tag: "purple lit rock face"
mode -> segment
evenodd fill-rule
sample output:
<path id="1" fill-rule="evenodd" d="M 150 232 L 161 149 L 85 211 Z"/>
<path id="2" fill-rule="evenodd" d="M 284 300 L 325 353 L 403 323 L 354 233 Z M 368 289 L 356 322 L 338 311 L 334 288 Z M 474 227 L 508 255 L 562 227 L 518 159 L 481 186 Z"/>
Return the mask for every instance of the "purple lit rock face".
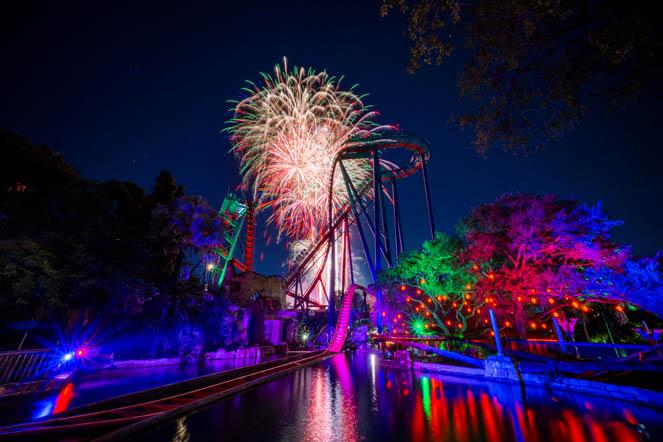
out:
<path id="1" fill-rule="evenodd" d="M 213 441 L 223 434 L 228 441 L 406 441 L 467 441 L 614 441 L 659 440 L 663 434 L 663 427 L 656 409 L 582 394 L 557 392 L 535 387 L 522 389 L 518 384 L 482 381 L 461 376 L 451 376 L 382 367 L 379 358 L 366 353 L 341 354 L 316 366 L 306 368 L 222 401 L 208 408 L 141 436 L 135 440 L 170 440 Z"/>

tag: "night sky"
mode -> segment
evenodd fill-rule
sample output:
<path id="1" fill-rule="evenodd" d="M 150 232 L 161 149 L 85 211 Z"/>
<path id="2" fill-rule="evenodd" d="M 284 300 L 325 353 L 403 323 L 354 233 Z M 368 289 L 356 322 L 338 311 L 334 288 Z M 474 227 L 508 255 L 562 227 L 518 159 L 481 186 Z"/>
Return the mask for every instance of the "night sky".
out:
<path id="1" fill-rule="evenodd" d="M 22 3 L 21 10 L 0 10 L 2 61 L 0 111 L 0 126 L 61 153 L 83 176 L 98 180 L 118 179 L 134 181 L 149 190 L 159 170 L 168 169 L 190 194 L 203 194 L 215 207 L 239 181 L 236 161 L 228 155 L 229 141 L 220 131 L 230 115 L 227 100 L 238 97 L 245 79 L 258 80 L 259 71 L 269 71 L 286 55 L 291 63 L 326 70 L 334 75 L 344 75 L 346 87 L 358 83 L 360 92 L 369 94 L 368 102 L 381 112 L 381 123 L 399 123 L 402 129 L 422 135 L 432 143 L 431 177 L 437 230 L 452 232 L 457 221 L 473 207 L 509 192 L 551 193 L 593 204 L 602 200 L 607 210 L 626 223 L 616 231 L 616 240 L 633 245 L 636 254 L 651 254 L 663 248 L 662 220 L 663 156 L 660 140 L 660 102 L 639 101 L 612 112 L 595 108 L 581 127 L 539 153 L 521 156 L 491 150 L 487 158 L 479 158 L 471 149 L 471 135 L 448 123 L 449 115 L 467 109 L 468 104 L 458 99 L 455 78 L 461 62 L 454 59 L 441 68 L 425 68 L 414 76 L 406 73 L 409 43 L 403 35 L 404 19 L 397 15 L 379 18 L 379 1 L 326 2 L 211 2 L 207 4 L 168 6 L 163 2 L 140 6 L 133 3 L 105 2 L 105 6 L 64 2 Z M 428 236 L 419 175 L 402 185 L 407 247 L 415 247 Z M 256 263 L 258 272 L 279 273 L 283 245 L 265 249 L 265 261 Z"/>

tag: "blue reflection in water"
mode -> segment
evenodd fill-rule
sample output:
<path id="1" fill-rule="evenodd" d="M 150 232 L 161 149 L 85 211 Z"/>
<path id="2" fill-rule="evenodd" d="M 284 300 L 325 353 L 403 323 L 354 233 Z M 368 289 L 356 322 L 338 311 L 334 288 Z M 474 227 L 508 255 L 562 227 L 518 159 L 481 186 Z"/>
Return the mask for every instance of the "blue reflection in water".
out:
<path id="1" fill-rule="evenodd" d="M 405 440 L 428 441 L 454 440 L 461 441 L 561 441 L 565 442 L 661 440 L 663 425 L 659 422 L 663 416 L 660 410 L 577 394 L 556 394 L 541 388 L 522 389 L 519 385 L 486 382 L 480 380 L 392 369 L 381 366 L 381 361 L 372 355 L 351 353 L 337 356 L 316 366 L 305 368 L 222 401 L 187 417 L 186 434 L 190 441 L 218 440 L 221 434 L 225 440 L 304 441 L 400 441 Z M 137 438 L 141 440 L 181 439 L 182 422 L 174 423 Z"/>
<path id="2" fill-rule="evenodd" d="M 59 390 L 37 398 L 32 397 L 4 400 L 0 400 L 0 425 L 41 418 L 78 406 L 137 391 L 183 380 L 215 372 L 233 369 L 262 362 L 258 359 L 222 359 L 208 361 L 202 365 L 189 365 L 185 366 L 173 365 L 157 366 L 134 368 L 123 368 L 107 369 L 93 372 L 83 373 Z M 274 358 L 268 357 L 262 359 L 263 362 Z"/>

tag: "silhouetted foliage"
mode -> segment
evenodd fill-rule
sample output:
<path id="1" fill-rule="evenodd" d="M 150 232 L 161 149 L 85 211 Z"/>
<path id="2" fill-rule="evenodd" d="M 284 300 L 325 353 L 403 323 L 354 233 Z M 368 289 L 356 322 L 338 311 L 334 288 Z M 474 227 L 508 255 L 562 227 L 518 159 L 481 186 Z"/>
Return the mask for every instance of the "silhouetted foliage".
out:
<path id="1" fill-rule="evenodd" d="M 648 88 L 660 94 L 660 78 L 663 71 L 663 40 L 656 3 L 644 1 L 626 4 L 615 0 L 593 1 L 582 0 L 548 1 L 515 0 L 505 1 L 480 0 L 469 2 L 454 0 L 383 0 L 381 10 L 383 17 L 395 7 L 406 16 L 408 23 L 407 34 L 411 42 L 410 73 L 416 72 L 423 64 L 440 65 L 463 45 L 469 53 L 469 60 L 459 75 L 458 85 L 461 96 L 469 97 L 478 105 L 475 111 L 454 118 L 461 126 L 468 126 L 474 131 L 474 146 L 478 152 L 485 153 L 490 147 L 501 144 L 508 150 L 526 149 L 544 142 L 547 138 L 556 137 L 582 120 L 590 103 L 597 99 L 608 97 L 618 103 Z"/>
<path id="2" fill-rule="evenodd" d="M 216 213 L 202 197 L 187 195 L 168 172 L 162 171 L 156 179 L 152 192 L 146 195 L 142 188 L 130 182 L 114 181 L 98 183 L 80 177 L 61 157 L 45 147 L 35 147 L 17 136 L 0 131 L 0 294 L 0 322 L 30 319 L 55 322 L 68 329 L 76 322 L 88 323 L 99 318 L 120 328 L 133 322 L 158 327 L 199 318 L 204 304 L 213 309 L 221 302 L 219 294 L 204 299 L 201 281 L 181 272 L 185 262 L 189 268 L 197 263 L 187 261 L 208 254 L 222 233 L 222 224 Z"/>

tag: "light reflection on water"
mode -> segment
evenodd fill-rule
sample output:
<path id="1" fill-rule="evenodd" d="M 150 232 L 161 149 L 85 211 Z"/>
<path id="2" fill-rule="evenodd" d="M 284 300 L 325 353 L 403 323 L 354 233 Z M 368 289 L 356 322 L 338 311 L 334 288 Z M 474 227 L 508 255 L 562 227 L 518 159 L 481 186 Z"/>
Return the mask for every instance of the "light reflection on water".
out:
<path id="1" fill-rule="evenodd" d="M 0 401 L 0 424 L 7 424 L 45 417 L 62 412 L 71 408 L 116 396 L 196 377 L 211 373 L 233 369 L 261 362 L 261 359 L 249 358 L 247 359 L 224 359 L 207 361 L 203 365 L 198 364 L 182 366 L 176 365 L 153 366 L 134 368 L 120 368 L 106 369 L 82 374 L 74 378 L 60 390 L 51 392 L 40 397 L 31 397 Z M 273 359 L 273 357 L 262 358 L 263 362 Z"/>
<path id="2" fill-rule="evenodd" d="M 561 441 L 565 442 L 661 440 L 663 425 L 659 421 L 663 413 L 659 410 L 578 394 L 556 395 L 542 388 L 521 389 L 519 385 L 492 383 L 471 379 L 419 373 L 382 367 L 379 359 L 371 355 L 351 353 L 337 356 L 316 366 L 305 368 L 222 401 L 187 418 L 187 425 L 191 441 L 217 440 L 223 434 L 224 440 L 305 441 L 397 441 L 405 440 L 428 441 Z M 178 432 L 176 424 L 170 424 L 138 439 L 170 439 Z"/>

